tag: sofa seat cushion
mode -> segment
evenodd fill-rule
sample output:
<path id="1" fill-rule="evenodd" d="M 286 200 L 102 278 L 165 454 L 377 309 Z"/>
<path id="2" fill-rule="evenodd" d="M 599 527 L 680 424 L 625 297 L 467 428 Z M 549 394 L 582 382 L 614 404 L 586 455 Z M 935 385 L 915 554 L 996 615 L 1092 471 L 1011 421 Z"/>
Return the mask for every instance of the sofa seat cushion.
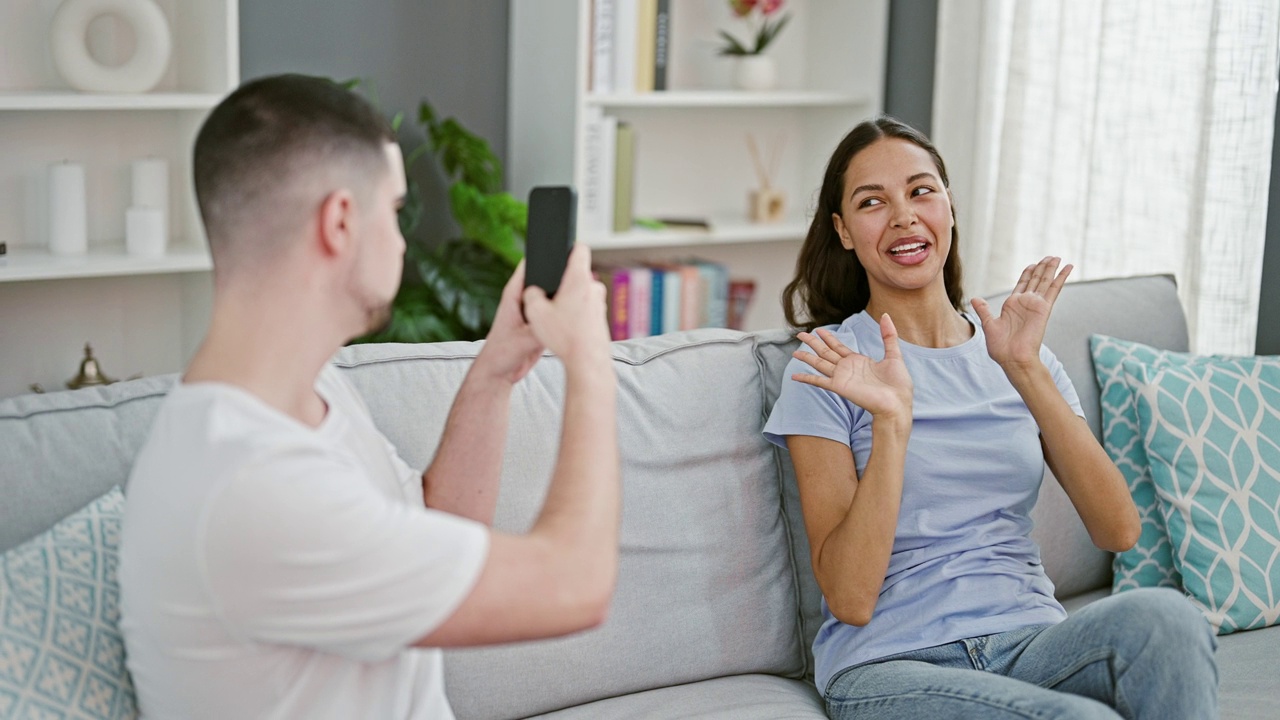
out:
<path id="1" fill-rule="evenodd" d="M 1219 646 L 1216 654 L 1219 678 L 1219 700 L 1221 720 L 1251 720 L 1280 717 L 1280 676 L 1277 672 L 1277 649 L 1280 645 L 1280 627 L 1273 627 L 1236 633 L 1218 637 Z"/>
<path id="2" fill-rule="evenodd" d="M 547 720 L 668 720 L 675 717 L 711 720 L 826 720 L 821 698 L 811 683 L 766 675 L 741 675 L 646 691 L 599 701 L 535 717 Z"/>

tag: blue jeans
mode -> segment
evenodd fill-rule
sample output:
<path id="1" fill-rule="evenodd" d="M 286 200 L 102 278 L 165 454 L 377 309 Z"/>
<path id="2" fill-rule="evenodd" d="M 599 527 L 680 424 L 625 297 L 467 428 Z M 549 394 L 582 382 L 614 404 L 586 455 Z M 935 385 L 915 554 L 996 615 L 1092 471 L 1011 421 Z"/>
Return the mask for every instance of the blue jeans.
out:
<path id="1" fill-rule="evenodd" d="M 1059 624 L 1034 626 L 904 653 L 842 670 L 829 684 L 824 698 L 828 715 L 835 720 L 917 718 L 940 720 L 955 718 L 1012 719 L 1107 718 L 1208 719 L 1217 717 L 1217 669 L 1214 657 L 1217 641 L 1210 626 L 1184 596 L 1171 589 L 1135 589 L 1091 603 Z"/>

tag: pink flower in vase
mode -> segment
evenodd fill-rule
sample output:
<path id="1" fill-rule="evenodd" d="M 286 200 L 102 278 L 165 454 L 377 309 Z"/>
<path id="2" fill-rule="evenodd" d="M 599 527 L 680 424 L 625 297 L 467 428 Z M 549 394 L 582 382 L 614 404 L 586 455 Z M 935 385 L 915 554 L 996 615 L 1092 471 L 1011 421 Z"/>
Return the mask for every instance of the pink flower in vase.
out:
<path id="1" fill-rule="evenodd" d="M 784 15 L 772 20 L 768 19 L 784 7 L 785 0 L 727 0 L 731 10 L 737 18 L 746 21 L 750 30 L 749 40 L 744 42 L 723 29 L 718 32 L 725 43 L 719 51 L 721 55 L 741 56 L 762 54 L 786 25 L 789 16 Z"/>

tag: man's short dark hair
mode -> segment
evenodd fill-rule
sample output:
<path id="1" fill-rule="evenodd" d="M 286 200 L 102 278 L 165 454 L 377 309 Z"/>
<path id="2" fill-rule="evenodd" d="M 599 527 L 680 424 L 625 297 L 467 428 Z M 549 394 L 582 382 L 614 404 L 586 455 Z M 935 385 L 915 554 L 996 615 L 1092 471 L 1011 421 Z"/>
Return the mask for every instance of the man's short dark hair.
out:
<path id="1" fill-rule="evenodd" d="M 206 119 L 196 139 L 193 164 L 195 189 L 203 221 L 217 260 L 218 250 L 247 228 L 261 225 L 267 214 L 288 209 L 277 206 L 288 183 L 297 183 L 305 174 L 332 165 L 373 176 L 387 167 L 385 145 L 396 141 L 388 121 L 363 98 L 328 79 L 290 74 L 259 79 L 246 83 L 223 100 Z"/>

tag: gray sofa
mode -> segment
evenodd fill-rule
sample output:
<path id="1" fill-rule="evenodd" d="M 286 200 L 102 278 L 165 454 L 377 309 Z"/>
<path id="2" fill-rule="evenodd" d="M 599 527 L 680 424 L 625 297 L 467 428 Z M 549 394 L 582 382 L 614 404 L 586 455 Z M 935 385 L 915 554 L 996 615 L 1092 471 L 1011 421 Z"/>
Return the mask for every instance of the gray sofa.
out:
<path id="1" fill-rule="evenodd" d="M 819 605 L 789 459 L 759 435 L 795 343 L 782 331 L 751 334 L 705 330 L 614 344 L 625 486 L 620 579 L 609 619 L 601 628 L 565 639 L 447 653 L 448 693 L 459 718 L 545 717 L 566 720 L 605 718 L 825 718 L 811 675 L 810 641 L 819 624 Z M 0 400 L 0 551 L 32 537 L 126 478 L 130 462 L 173 376 L 121 383 L 106 388 Z M 363 393 L 380 426 L 412 465 L 425 466 L 443 426 L 450 400 L 478 348 L 475 344 L 453 343 L 421 346 L 358 346 L 344 349 L 336 359 Z M 1186 350 L 1186 327 L 1171 278 L 1155 276 L 1070 284 L 1062 293 L 1046 341 L 1064 363 L 1097 433 L 1098 397 L 1088 350 L 1088 334 L 1099 332 L 1174 350 Z M 497 526 L 514 532 L 528 528 L 541 502 L 554 458 L 563 375 L 555 360 L 545 360 L 515 392 Z M 1070 609 L 1107 594 L 1111 558 L 1092 547 L 1062 491 L 1048 479 L 1035 515 L 1044 564 Z M 1219 653 L 1222 717 L 1240 719 L 1280 717 L 1280 628 L 1223 636 Z"/>

